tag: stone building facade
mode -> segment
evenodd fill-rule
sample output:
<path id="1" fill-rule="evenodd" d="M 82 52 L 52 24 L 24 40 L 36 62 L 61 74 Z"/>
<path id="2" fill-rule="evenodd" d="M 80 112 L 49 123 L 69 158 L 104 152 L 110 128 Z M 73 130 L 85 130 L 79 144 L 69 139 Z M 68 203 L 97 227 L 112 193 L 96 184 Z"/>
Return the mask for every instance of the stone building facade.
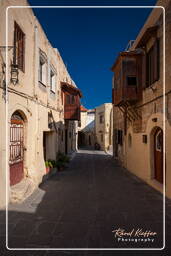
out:
<path id="1" fill-rule="evenodd" d="M 95 141 L 100 145 L 100 149 L 106 151 L 112 151 L 113 132 L 113 114 L 112 103 L 105 103 L 95 108 Z"/>
<path id="2" fill-rule="evenodd" d="M 165 21 L 165 52 L 164 47 L 163 8 L 154 8 L 148 18 L 130 49 L 120 53 L 112 68 L 114 72 L 113 85 L 113 105 L 114 135 L 113 145 L 114 149 L 114 157 L 125 167 L 130 171 L 158 190 L 162 192 L 163 188 L 164 177 L 163 173 L 166 166 L 166 195 L 171 198 L 171 186 L 170 182 L 171 178 L 171 146 L 169 142 L 171 137 L 171 55 L 171 0 L 158 1 L 156 5 L 164 7 L 166 16 Z M 165 89 L 164 86 L 164 77 L 163 70 L 165 62 Z M 164 160 L 166 160 L 166 165 L 164 165 Z"/>
<path id="3" fill-rule="evenodd" d="M 0 176 L 0 206 L 5 206 L 5 187 L 7 182 L 9 200 L 13 185 L 17 184 L 24 179 L 29 180 L 36 186 L 42 181 L 42 177 L 46 174 L 45 161 L 49 159 L 56 159 L 57 152 L 70 153 L 76 149 L 77 143 L 77 123 L 79 119 L 79 100 L 81 93 L 73 81 L 66 68 L 58 50 L 52 47 L 31 8 L 9 8 L 7 13 L 8 15 L 8 39 L 7 46 L 5 37 L 6 29 L 6 10 L 8 6 L 29 6 L 26 0 L 2 0 L 0 3 L 0 15 L 1 19 L 0 32 L 0 102 L 1 115 L 0 136 L 0 167 L 1 171 Z M 72 102 L 67 102 L 68 97 L 72 98 Z M 70 110 L 66 107 L 71 105 Z"/>
<path id="4" fill-rule="evenodd" d="M 82 105 L 80 110 L 81 112 L 81 116 L 80 120 L 78 124 L 78 147 L 83 147 L 90 148 L 94 149 L 95 141 L 95 110 L 93 109 L 88 110 L 83 106 Z"/>

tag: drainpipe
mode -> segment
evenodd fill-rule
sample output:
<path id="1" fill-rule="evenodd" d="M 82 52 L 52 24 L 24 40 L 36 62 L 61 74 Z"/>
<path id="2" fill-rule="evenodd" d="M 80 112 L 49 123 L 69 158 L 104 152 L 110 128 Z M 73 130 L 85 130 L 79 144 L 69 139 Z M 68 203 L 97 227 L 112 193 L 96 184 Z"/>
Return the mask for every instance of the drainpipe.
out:
<path id="1" fill-rule="evenodd" d="M 48 44 L 48 64 L 47 62 L 48 70 L 48 84 L 47 89 L 48 87 L 47 94 L 47 105 L 49 105 L 50 93 L 50 57 L 51 59 L 50 52 L 50 47 Z"/>
<path id="2" fill-rule="evenodd" d="M 37 162 L 37 158 L 39 153 L 39 147 L 38 149 L 39 141 L 39 116 L 38 99 L 37 91 L 38 85 L 38 77 L 39 61 L 38 62 L 39 58 L 38 41 L 38 28 L 36 24 L 34 28 L 35 40 L 35 47 L 34 70 L 34 79 L 33 90 L 33 94 L 35 98 L 36 107 L 35 110 L 35 118 L 36 122 L 35 127 L 36 145 L 35 150 L 35 159 Z"/>

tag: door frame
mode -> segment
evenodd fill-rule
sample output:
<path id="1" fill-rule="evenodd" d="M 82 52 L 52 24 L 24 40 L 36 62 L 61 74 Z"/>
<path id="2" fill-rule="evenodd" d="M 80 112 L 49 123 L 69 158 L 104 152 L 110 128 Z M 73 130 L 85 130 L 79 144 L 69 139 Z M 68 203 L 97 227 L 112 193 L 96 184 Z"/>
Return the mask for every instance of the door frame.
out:
<path id="1" fill-rule="evenodd" d="M 155 139 L 156 133 L 160 130 L 162 131 L 163 137 L 164 135 L 162 126 L 154 126 L 151 131 L 150 134 L 150 146 L 149 150 L 150 154 L 149 157 L 150 155 L 150 163 L 151 171 L 150 178 L 155 181 L 158 182 L 159 182 L 155 177 L 155 171 L 156 173 L 155 166 Z M 164 148 L 162 152 L 163 153 L 162 158 L 164 162 Z M 165 169 L 162 163 L 162 168 L 163 170 L 162 169 L 163 173 Z M 161 183 L 160 183 L 161 185 L 163 184 Z"/>
<path id="2" fill-rule="evenodd" d="M 12 186 L 20 182 L 21 182 L 25 175 L 25 170 L 24 172 L 25 166 L 25 146 L 26 140 L 25 142 L 26 124 L 26 118 L 23 112 L 19 110 L 15 110 L 11 116 L 10 120 L 9 147 L 9 174 L 10 186 Z M 19 169 L 17 168 L 22 168 L 22 169 L 21 173 L 17 173 L 20 175 L 17 178 L 17 174 L 15 178 L 15 171 Z M 17 154 L 16 147 L 19 149 L 18 158 L 16 154 Z M 13 174 L 10 173 L 14 172 L 13 173 Z"/>
<path id="3" fill-rule="evenodd" d="M 163 131 L 160 127 L 156 127 L 153 137 L 154 142 L 153 143 L 153 160 L 154 164 L 153 162 L 154 170 L 154 179 L 161 183 L 162 185 L 163 183 L 163 170 L 164 172 L 163 168 L 164 170 L 163 165 Z M 158 178 L 160 177 L 156 177 L 158 176 L 157 171 L 157 166 L 156 168 L 157 162 L 157 160 L 156 151 L 161 152 L 161 166 L 160 175 L 158 175 L 162 177 Z M 157 142 L 156 141 L 157 136 L 160 132 L 162 135 L 162 144 L 161 149 L 157 150 L 156 149 Z"/>

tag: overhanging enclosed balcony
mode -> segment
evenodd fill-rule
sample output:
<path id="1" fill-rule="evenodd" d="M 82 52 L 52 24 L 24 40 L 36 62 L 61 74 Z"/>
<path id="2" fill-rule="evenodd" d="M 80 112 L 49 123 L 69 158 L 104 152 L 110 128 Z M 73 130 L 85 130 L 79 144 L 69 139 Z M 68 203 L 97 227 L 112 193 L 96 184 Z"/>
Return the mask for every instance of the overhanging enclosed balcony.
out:
<path id="1" fill-rule="evenodd" d="M 64 82 L 62 82 L 61 85 L 62 91 L 62 95 L 64 102 L 64 119 L 67 120 L 80 120 L 80 99 L 82 96 L 81 91 L 76 87 L 74 87 L 74 86 Z"/>
<path id="2" fill-rule="evenodd" d="M 112 94 L 113 100 L 113 104 L 116 106 L 120 106 L 125 103 L 134 104 L 142 98 L 142 93 L 143 75 L 144 71 L 143 70 L 143 59 L 144 55 L 142 51 L 132 51 L 128 52 L 121 52 L 116 61 L 112 67 L 112 71 L 114 72 L 114 84 Z"/>

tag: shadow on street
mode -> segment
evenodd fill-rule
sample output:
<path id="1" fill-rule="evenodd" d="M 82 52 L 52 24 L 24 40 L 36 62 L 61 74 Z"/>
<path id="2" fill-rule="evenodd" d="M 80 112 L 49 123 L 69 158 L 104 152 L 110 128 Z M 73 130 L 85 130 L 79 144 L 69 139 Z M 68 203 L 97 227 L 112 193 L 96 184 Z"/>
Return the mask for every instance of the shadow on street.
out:
<path id="1" fill-rule="evenodd" d="M 110 251 L 65 251 L 65 248 L 158 248 L 163 247 L 163 206 L 162 195 L 120 166 L 108 155 L 100 151 L 95 151 L 79 150 L 75 157 L 71 162 L 68 168 L 41 184 L 37 190 L 21 204 L 13 204 L 9 205 L 8 220 L 8 248 L 64 248 L 63 251 L 58 252 L 54 251 L 24 251 L 25 255 L 107 255 L 115 255 Z M 23 255 L 23 251 L 7 251 L 5 248 L 5 211 L 0 211 L 0 239 L 2 255 Z M 166 252 L 170 249 L 169 240 L 171 237 L 171 203 L 167 199 L 166 210 Z M 116 232 L 111 232 L 120 228 L 130 233 L 133 229 L 132 235 L 126 235 L 122 237 L 128 240 L 122 241 L 121 237 L 115 236 Z M 136 230 L 156 232 L 155 236 L 143 237 L 139 231 L 139 236 L 135 235 Z M 150 255 L 164 255 L 162 251 L 154 251 Z M 130 251 L 132 255 L 138 255 L 138 251 Z M 141 255 L 149 255 L 146 251 L 141 251 Z M 125 251 L 119 251 L 124 256 Z M 136 238 L 141 240 L 139 241 L 134 239 Z"/>

